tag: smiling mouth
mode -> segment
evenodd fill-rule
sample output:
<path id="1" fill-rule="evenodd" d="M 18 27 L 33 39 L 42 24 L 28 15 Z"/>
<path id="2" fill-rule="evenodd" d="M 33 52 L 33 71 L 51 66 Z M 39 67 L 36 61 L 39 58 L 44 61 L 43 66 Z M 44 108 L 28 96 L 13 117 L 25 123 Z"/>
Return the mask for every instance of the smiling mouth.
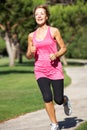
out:
<path id="1" fill-rule="evenodd" d="M 42 19 L 38 19 L 38 21 L 42 21 Z"/>

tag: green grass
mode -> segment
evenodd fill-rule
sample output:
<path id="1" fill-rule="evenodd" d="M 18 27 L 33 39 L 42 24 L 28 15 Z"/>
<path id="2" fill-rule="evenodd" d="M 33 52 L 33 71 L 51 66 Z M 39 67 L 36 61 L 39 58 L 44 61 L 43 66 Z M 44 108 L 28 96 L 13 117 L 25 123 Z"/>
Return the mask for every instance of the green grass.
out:
<path id="1" fill-rule="evenodd" d="M 64 70 L 64 86 L 66 87 L 71 83 L 71 79 Z"/>
<path id="2" fill-rule="evenodd" d="M 38 110 L 38 109 L 42 109 L 44 106 L 41 94 L 38 88 L 38 86 L 34 76 L 33 68 L 34 64 L 33 60 L 30 60 L 30 61 L 26 59 L 22 60 L 24 61 L 23 64 L 18 64 L 17 61 L 15 67 L 9 67 L 8 65 L 9 63 L 8 58 L 3 58 L 1 59 L 0 60 L 0 122 L 6 120 L 16 117 L 23 114 Z M 67 76 L 65 72 L 65 86 L 67 86 L 70 82 L 70 78 L 68 77 Z"/>
<path id="3" fill-rule="evenodd" d="M 74 130 L 87 130 L 87 121 L 83 123 Z"/>

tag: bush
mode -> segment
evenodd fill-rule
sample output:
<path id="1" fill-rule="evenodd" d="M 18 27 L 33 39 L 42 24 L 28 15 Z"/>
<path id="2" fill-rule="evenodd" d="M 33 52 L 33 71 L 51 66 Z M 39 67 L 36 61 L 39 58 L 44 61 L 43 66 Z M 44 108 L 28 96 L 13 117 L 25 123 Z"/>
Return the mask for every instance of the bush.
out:
<path id="1" fill-rule="evenodd" d="M 84 4 L 84 2 L 79 2 L 81 1 L 77 2 L 77 4 L 70 6 L 72 5 L 63 6 L 65 5 L 59 5 L 51 6 L 50 9 L 51 15 L 50 19 L 51 25 L 56 27 L 59 28 L 60 31 L 65 42 L 68 46 L 68 50 L 66 56 L 69 58 L 82 58 L 86 59 L 87 57 L 87 52 L 86 54 L 87 48 L 87 43 L 86 45 L 87 37 L 87 23 L 86 25 L 87 21 L 87 4 Z"/>
<path id="2" fill-rule="evenodd" d="M 75 38 L 74 39 L 73 43 L 69 44 L 67 53 L 66 54 L 67 57 L 70 58 L 77 58 L 82 59 L 80 58 L 85 59 L 87 59 L 87 42 L 86 44 L 87 38 L 87 27 L 84 27 L 83 31 L 82 32 L 82 33 L 77 34 Z"/>

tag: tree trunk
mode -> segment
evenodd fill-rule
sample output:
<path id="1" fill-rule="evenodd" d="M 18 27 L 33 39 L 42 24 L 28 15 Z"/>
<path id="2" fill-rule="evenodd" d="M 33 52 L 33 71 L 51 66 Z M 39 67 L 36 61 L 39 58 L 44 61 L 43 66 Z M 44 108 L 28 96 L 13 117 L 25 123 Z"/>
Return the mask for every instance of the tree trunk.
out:
<path id="1" fill-rule="evenodd" d="M 4 38 L 6 43 L 6 47 L 9 58 L 9 66 L 14 66 L 14 61 L 12 49 L 9 37 L 8 38 L 8 33 L 5 33 L 5 38 Z"/>
<path id="2" fill-rule="evenodd" d="M 16 45 L 16 58 L 17 58 L 19 63 L 22 63 L 22 55 L 23 55 L 21 50 L 20 47 L 19 41 Z"/>
<path id="3" fill-rule="evenodd" d="M 20 63 L 24 62 L 22 60 L 22 54 L 19 54 L 19 63 Z"/>

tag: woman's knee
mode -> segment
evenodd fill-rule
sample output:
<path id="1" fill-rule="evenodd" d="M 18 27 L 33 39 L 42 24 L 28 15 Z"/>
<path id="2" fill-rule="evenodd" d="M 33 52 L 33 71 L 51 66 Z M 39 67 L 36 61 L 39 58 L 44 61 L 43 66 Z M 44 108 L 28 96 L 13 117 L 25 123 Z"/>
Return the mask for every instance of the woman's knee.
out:
<path id="1" fill-rule="evenodd" d="M 43 97 L 44 102 L 49 103 L 47 102 L 51 102 L 53 100 L 52 97 L 53 96 L 46 95 L 44 96 Z"/>
<path id="2" fill-rule="evenodd" d="M 63 98 L 59 99 L 55 99 L 54 97 L 54 101 L 59 105 L 62 105 L 64 101 L 64 99 Z"/>

